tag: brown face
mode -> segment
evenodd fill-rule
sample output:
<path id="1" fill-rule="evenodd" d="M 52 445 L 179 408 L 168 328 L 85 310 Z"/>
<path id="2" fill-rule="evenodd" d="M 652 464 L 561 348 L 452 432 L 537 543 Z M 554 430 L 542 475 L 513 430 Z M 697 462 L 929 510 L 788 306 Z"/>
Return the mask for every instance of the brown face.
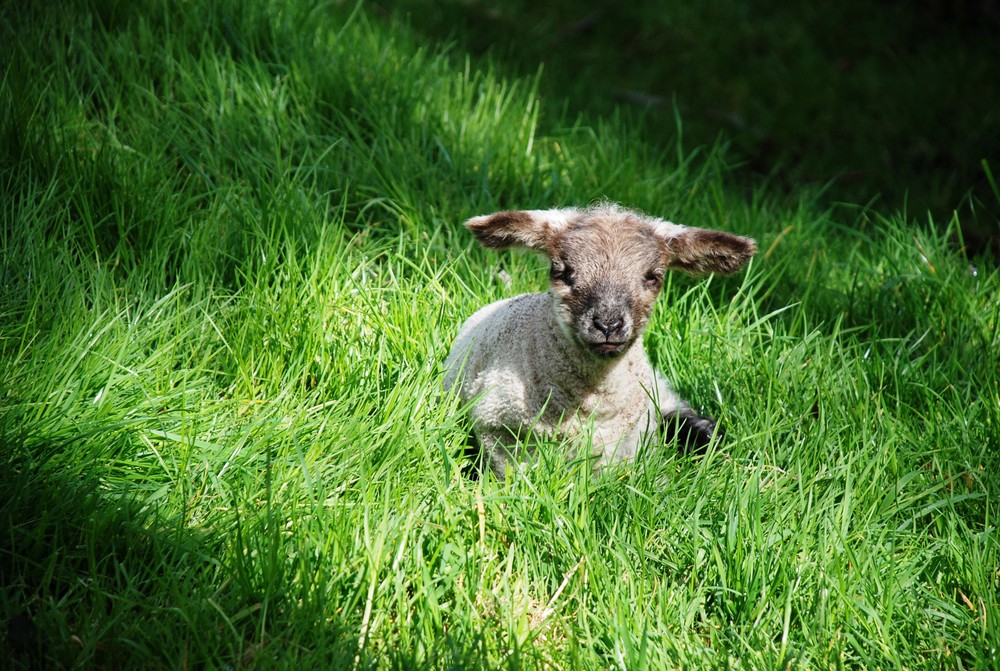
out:
<path id="1" fill-rule="evenodd" d="M 586 209 L 568 208 L 563 209 L 506 211 L 471 218 L 464 223 L 484 246 L 497 249 L 520 246 L 546 253 L 551 261 L 551 292 L 555 299 L 556 316 L 566 336 L 598 357 L 614 357 L 626 351 L 640 336 L 647 323 L 666 269 L 675 269 L 690 273 L 736 272 L 756 253 L 756 243 L 751 239 L 716 230 L 688 227 L 644 215 L 606 202 Z"/>
<path id="2" fill-rule="evenodd" d="M 628 349 L 640 336 L 648 321 L 655 300 L 661 288 L 666 260 L 666 249 L 662 240 L 642 221 L 632 217 L 604 218 L 594 217 L 571 224 L 550 242 L 549 253 L 551 260 L 551 293 L 556 297 L 556 313 L 564 332 L 577 343 L 599 357 L 615 357 Z"/>

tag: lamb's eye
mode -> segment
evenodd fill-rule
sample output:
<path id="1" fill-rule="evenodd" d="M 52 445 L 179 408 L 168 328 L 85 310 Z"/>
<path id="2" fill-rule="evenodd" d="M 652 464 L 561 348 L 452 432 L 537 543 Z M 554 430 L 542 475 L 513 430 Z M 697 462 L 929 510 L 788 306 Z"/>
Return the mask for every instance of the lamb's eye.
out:
<path id="1" fill-rule="evenodd" d="M 554 264 L 552 268 L 551 275 L 552 280 L 560 282 L 568 286 L 572 286 L 575 280 L 574 275 L 574 269 L 569 265 L 565 263 L 561 263 L 559 264 Z"/>
<path id="2" fill-rule="evenodd" d="M 658 289 L 662 283 L 663 275 L 662 271 L 658 269 L 652 269 L 645 274 L 644 281 L 644 285 L 649 289 Z"/>

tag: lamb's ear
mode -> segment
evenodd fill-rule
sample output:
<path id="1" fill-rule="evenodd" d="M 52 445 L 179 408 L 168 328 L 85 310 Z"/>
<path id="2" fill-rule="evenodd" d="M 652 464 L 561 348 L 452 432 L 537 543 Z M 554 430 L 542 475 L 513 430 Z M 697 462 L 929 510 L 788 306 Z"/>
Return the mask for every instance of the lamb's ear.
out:
<path id="1" fill-rule="evenodd" d="M 664 221 L 657 221 L 652 223 L 655 231 L 664 240 L 666 252 L 666 267 L 694 274 L 715 272 L 722 273 L 732 273 L 742 268 L 757 251 L 756 242 L 752 239 L 735 235 L 721 231 L 683 226 Z"/>
<path id="2" fill-rule="evenodd" d="M 482 245 L 489 248 L 502 249 L 514 246 L 520 246 L 544 252 L 548 250 L 553 239 L 571 223 L 578 213 L 575 209 L 564 209 L 505 211 L 483 216 L 474 217 L 465 222 L 465 226 L 473 233 Z"/>

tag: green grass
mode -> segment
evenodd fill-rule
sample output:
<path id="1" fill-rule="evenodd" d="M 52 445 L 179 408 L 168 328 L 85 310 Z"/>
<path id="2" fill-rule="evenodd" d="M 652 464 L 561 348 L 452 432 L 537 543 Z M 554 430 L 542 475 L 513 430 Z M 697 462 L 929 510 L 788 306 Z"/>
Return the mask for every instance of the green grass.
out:
<path id="1" fill-rule="evenodd" d="M 723 147 L 650 146 L 623 116 L 575 117 L 531 79 L 510 79 L 455 49 L 428 47 L 404 25 L 340 5 L 272 2 L 80 2 L 6 10 L 0 103 L 0 618 L 9 629 L 0 657 L 9 668 L 483 668 L 996 668 L 1000 640 L 1000 485 L 1000 274 L 994 265 L 952 251 L 960 220 L 913 229 L 900 217 L 818 206 L 815 194 L 738 190 Z M 736 278 L 670 278 L 646 338 L 650 356 L 696 404 L 725 423 L 728 440 L 701 460 L 680 459 L 670 445 L 597 477 L 583 464 L 548 457 L 505 483 L 463 476 L 466 427 L 461 407 L 440 393 L 440 364 L 462 319 L 489 300 L 542 287 L 546 275 L 538 258 L 480 251 L 459 224 L 465 217 L 501 208 L 580 204 L 605 197 L 680 221 L 754 235 L 762 253 Z"/>
<path id="2" fill-rule="evenodd" d="M 754 185 L 766 180 L 771 189 L 795 194 L 805 183 L 822 189 L 825 202 L 869 203 L 884 214 L 901 213 L 926 225 L 929 213 L 943 225 L 958 210 L 968 248 L 1000 257 L 1000 198 L 990 182 L 989 167 L 1000 159 L 1000 89 L 995 84 L 1000 41 L 993 39 L 1000 25 L 996 4 L 977 0 L 924 0 L 920 2 L 845 0 L 835 3 L 716 1 L 710 3 L 660 2 L 493 1 L 471 0 L 379 0 L 379 5 L 407 16 L 413 27 L 431 39 L 446 37 L 474 54 L 489 54 L 503 63 L 508 72 L 533 74 L 544 61 L 544 90 L 551 96 L 567 96 L 574 108 L 605 115 L 619 108 L 644 121 L 644 137 L 656 143 L 675 134 L 674 109 L 683 113 L 685 140 L 691 145 L 712 143 L 722 132 L 730 144 L 729 156 L 743 164 L 739 182 Z"/>

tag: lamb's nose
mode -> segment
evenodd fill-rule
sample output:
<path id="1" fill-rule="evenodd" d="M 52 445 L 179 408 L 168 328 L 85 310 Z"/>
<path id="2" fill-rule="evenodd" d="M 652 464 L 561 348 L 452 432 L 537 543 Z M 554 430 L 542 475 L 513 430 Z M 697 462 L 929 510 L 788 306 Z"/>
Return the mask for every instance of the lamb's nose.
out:
<path id="1" fill-rule="evenodd" d="M 603 321 L 596 317 L 593 320 L 594 326 L 608 338 L 611 334 L 620 330 L 624 324 L 624 320 L 620 317 L 608 322 Z"/>

